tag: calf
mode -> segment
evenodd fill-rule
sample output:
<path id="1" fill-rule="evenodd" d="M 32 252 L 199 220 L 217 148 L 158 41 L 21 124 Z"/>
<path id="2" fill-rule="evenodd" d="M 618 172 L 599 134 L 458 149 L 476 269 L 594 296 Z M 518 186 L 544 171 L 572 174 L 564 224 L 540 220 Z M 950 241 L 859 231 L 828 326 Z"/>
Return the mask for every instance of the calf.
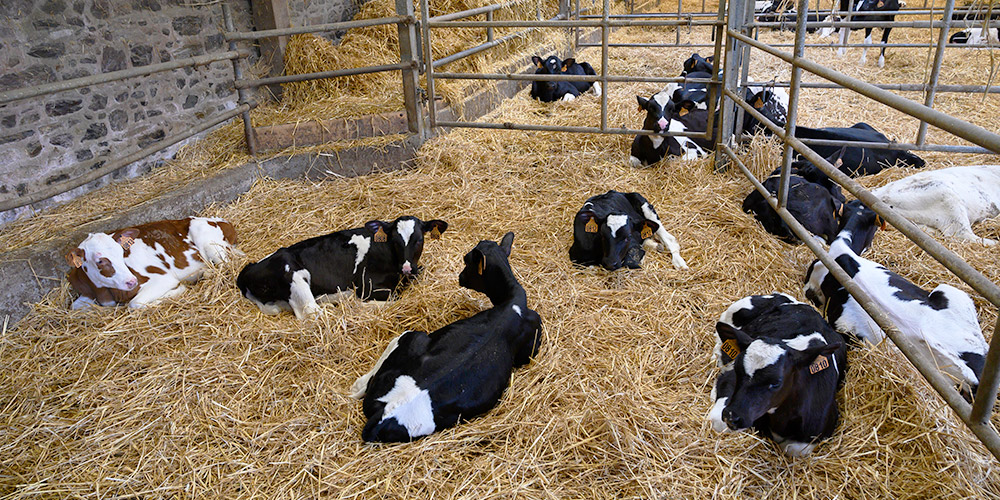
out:
<path id="1" fill-rule="evenodd" d="M 703 133 L 707 128 L 708 112 L 704 105 L 700 106 L 690 99 L 677 103 L 671 100 L 671 93 L 677 93 L 669 89 L 660 92 L 647 99 L 640 96 L 636 96 L 640 111 L 646 111 L 643 128 L 660 134 L 682 132 Z M 638 135 L 634 138 L 630 151 L 629 164 L 634 167 L 653 164 L 668 155 L 680 156 L 687 160 L 707 155 L 707 151 L 713 150 L 715 139 L 714 129 L 710 139 L 682 136 Z"/>
<path id="2" fill-rule="evenodd" d="M 649 245 L 660 250 L 669 249 L 674 267 L 687 268 L 676 239 L 664 229 L 653 206 L 640 193 L 623 193 L 612 191 L 589 198 L 575 216 L 573 226 L 573 243 L 569 251 L 570 259 L 575 263 L 586 266 L 599 264 L 611 271 L 624 267 L 639 268 L 645 254 L 644 245 Z M 655 237 L 658 244 L 647 239 Z"/>
<path id="3" fill-rule="evenodd" d="M 714 56 L 702 57 L 698 53 L 693 53 L 683 64 L 683 71 L 681 72 L 681 76 L 685 76 L 695 72 L 706 73 L 710 76 L 713 72 L 713 62 Z"/>
<path id="4" fill-rule="evenodd" d="M 838 421 L 839 413 L 835 397 L 847 369 L 846 350 L 842 336 L 832 329 L 812 307 L 784 294 L 747 296 L 731 305 L 721 316 L 716 326 L 717 336 L 715 353 L 720 372 L 712 391 L 715 402 L 708 416 L 713 428 L 719 432 L 752 428 L 771 438 L 790 456 L 803 456 L 809 454 L 819 441 L 831 437 Z"/>
<path id="5" fill-rule="evenodd" d="M 961 393 L 968 399 L 975 393 L 983 367 L 987 346 L 980 329 L 974 303 L 965 292 L 944 283 L 928 292 L 882 266 L 858 255 L 867 245 L 881 219 L 865 206 L 849 204 L 848 219 L 837 238 L 830 246 L 829 254 L 842 269 L 879 305 L 902 335 L 931 355 L 936 365 L 955 380 Z M 810 265 L 806 273 L 804 291 L 807 298 L 826 313 L 828 323 L 841 332 L 850 334 L 862 341 L 876 344 L 884 340 L 885 334 L 857 302 L 832 275 L 821 261 L 816 260 Z"/>
<path id="6" fill-rule="evenodd" d="M 986 245 L 996 245 L 995 239 L 977 237 L 972 230 L 972 224 L 1000 214 L 1000 165 L 983 165 L 979 166 L 961 166 L 919 173 L 875 189 L 871 192 L 911 222 L 936 229 L 946 236 L 980 242 Z"/>
<path id="7" fill-rule="evenodd" d="M 782 88 L 768 88 L 750 87 L 745 90 L 745 100 L 766 118 L 780 127 L 784 127 L 787 115 L 788 95 Z M 744 113 L 743 133 L 754 134 L 760 131 L 769 136 L 773 133 L 758 120 L 748 113 Z"/>
<path id="8" fill-rule="evenodd" d="M 539 81 L 533 81 L 530 96 L 543 102 L 551 102 L 561 99 L 565 101 L 571 101 L 587 90 L 591 90 L 595 96 L 601 96 L 601 85 L 597 82 Z M 544 60 L 537 56 L 533 56 L 532 60 L 536 66 L 535 74 L 568 75 L 597 75 L 589 63 L 577 63 L 573 57 L 564 61 L 555 56 L 551 56 Z"/>
<path id="9" fill-rule="evenodd" d="M 191 217 L 185 219 L 158 221 L 118 230 L 112 233 L 90 233 L 79 246 L 67 253 L 65 258 L 73 268 L 67 275 L 70 284 L 80 295 L 72 304 L 73 310 L 95 305 L 108 306 L 122 304 L 135 308 L 143 307 L 160 300 L 176 296 L 186 290 L 184 283 L 194 283 L 200 278 L 207 261 L 215 264 L 226 260 L 236 241 L 236 232 L 232 225 L 223 219 Z"/>
<path id="10" fill-rule="evenodd" d="M 855 12 L 861 14 L 854 14 L 851 20 L 858 21 L 881 22 L 893 22 L 896 14 L 878 14 L 882 12 L 894 12 L 905 6 L 905 2 L 897 0 L 857 0 L 855 6 Z M 888 26 L 882 29 L 882 45 L 878 62 L 879 68 L 884 67 L 886 44 L 892 28 Z M 845 45 L 849 37 L 850 27 L 842 26 L 839 31 L 841 45 Z M 847 12 L 853 0 L 840 0 L 840 12 Z M 866 27 L 864 43 L 870 45 L 872 41 L 871 34 L 873 27 Z M 860 63 L 865 64 L 868 47 L 864 47 Z M 842 46 L 838 50 L 837 54 L 842 57 L 846 52 L 846 47 Z"/>
<path id="11" fill-rule="evenodd" d="M 810 162 L 803 160 L 794 162 L 791 166 L 786 207 L 796 220 L 814 235 L 821 237 L 829 244 L 838 234 L 838 217 L 842 210 L 845 199 L 840 187 Z M 746 213 L 752 213 L 767 231 L 787 243 L 796 244 L 801 243 L 785 222 L 778 215 L 759 191 L 753 189 L 743 201 L 742 210 Z M 762 183 L 769 193 L 776 196 L 780 185 L 780 168 L 778 168 Z M 831 163 L 839 162 L 839 156 L 828 158 Z"/>
<path id="12" fill-rule="evenodd" d="M 987 28 L 985 35 L 982 28 L 967 28 L 952 34 L 949 39 L 949 43 L 956 44 L 979 45 L 996 45 L 1000 44 L 999 28 Z"/>
<path id="13" fill-rule="evenodd" d="M 423 332 L 406 332 L 393 340 L 372 369 L 352 385 L 352 397 L 363 400 L 363 412 L 367 420 L 361 439 L 371 442 L 401 442 L 410 441 L 485 413 L 497 405 L 509 382 L 513 368 L 526 364 L 537 354 L 541 341 L 541 316 L 526 306 L 526 294 L 514 275 L 508 262 L 514 234 L 508 232 L 499 243 L 482 241 L 464 257 L 465 267 L 459 276 L 459 285 L 487 294 L 494 307 L 445 326 L 429 335 Z"/>
<path id="14" fill-rule="evenodd" d="M 900 164 L 907 167 L 920 168 L 926 164 L 919 156 L 904 150 L 878 149 L 862 147 L 853 147 L 849 145 L 851 141 L 862 142 L 874 142 L 888 144 L 892 142 L 885 136 L 866 123 L 858 123 L 849 128 L 822 128 L 796 127 L 795 136 L 800 139 L 818 139 L 833 140 L 847 143 L 847 148 L 843 156 L 839 170 L 852 177 L 876 174 L 885 168 Z M 838 152 L 843 146 L 841 143 L 836 145 L 809 145 L 815 152 L 824 157 L 828 157 Z"/>
<path id="15" fill-rule="evenodd" d="M 422 221 L 416 217 L 404 216 L 390 222 L 372 220 L 360 228 L 344 230 L 308 239 L 280 249 L 258 262 L 246 265 L 237 278 L 237 286 L 245 297 L 254 303 L 266 314 L 275 314 L 291 309 L 299 319 L 318 312 L 317 300 L 335 302 L 349 295 L 355 295 L 363 300 L 387 301 L 397 287 L 406 283 L 419 272 L 418 262 L 423 250 L 425 233 L 436 239 L 448 228 L 447 223 L 440 220 Z"/>

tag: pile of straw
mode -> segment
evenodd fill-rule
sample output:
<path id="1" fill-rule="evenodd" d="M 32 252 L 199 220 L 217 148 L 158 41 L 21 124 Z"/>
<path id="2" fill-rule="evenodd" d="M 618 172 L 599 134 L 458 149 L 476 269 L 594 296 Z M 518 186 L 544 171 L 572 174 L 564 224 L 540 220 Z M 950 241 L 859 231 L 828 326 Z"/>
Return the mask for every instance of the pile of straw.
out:
<path id="1" fill-rule="evenodd" d="M 5 421 L 0 431 L 0 493 L 12 496 L 127 496 L 474 498 L 731 498 L 735 497 L 886 498 L 997 498 L 1000 494 L 999 466 L 890 343 L 849 353 L 850 369 L 839 399 L 843 419 L 835 434 L 806 459 L 789 460 L 773 443 L 752 433 L 716 435 L 704 419 L 715 374 L 713 325 L 726 306 L 745 295 L 781 291 L 799 297 L 809 250 L 779 243 L 739 208 L 751 185 L 736 170 L 715 174 L 710 161 L 667 161 L 643 170 L 624 166 L 630 137 L 465 129 L 436 138 L 423 146 L 417 169 L 320 183 L 262 180 L 234 204 L 209 207 L 203 214 L 225 217 L 236 225 L 245 257 L 218 267 L 183 296 L 144 310 L 66 311 L 72 296 L 66 284 L 46 297 L 27 318 L 0 336 L 0 401 Z M 517 371 L 499 406 L 483 417 L 410 444 L 378 446 L 361 443 L 361 405 L 345 396 L 353 380 L 370 368 L 388 341 L 406 329 L 430 331 L 487 307 L 487 298 L 457 286 L 462 256 L 481 239 L 497 239 L 508 229 L 517 233 L 511 262 L 544 326 L 543 347 L 533 363 Z M 298 322 L 293 315 L 263 316 L 233 285 L 242 265 L 303 238 L 403 214 L 446 219 L 450 225 L 442 240 L 427 242 L 420 281 L 383 307 L 356 302 L 324 306 L 316 319 Z M 571 217 L 587 197 L 610 189 L 641 192 L 655 205 L 667 230 L 677 237 L 691 270 L 673 270 L 668 254 L 648 253 L 642 269 L 612 273 L 570 265 Z M 960 282 L 892 230 L 878 233 L 869 256 L 925 287 Z M 571 103 L 540 104 L 529 99 L 525 90 L 485 120 L 578 125 L 595 124 L 599 101 L 589 94 Z M 847 107 L 832 93 L 804 92 L 801 119 L 808 124 L 843 124 L 864 116 L 894 138 L 910 133 L 901 120 L 876 119 L 870 105 Z M 682 50 L 625 49 L 611 53 L 615 73 L 676 75 L 685 54 Z M 609 88 L 610 125 L 639 126 L 633 95 L 657 91 L 654 84 L 620 84 Z M 1000 280 L 996 251 L 973 243 L 944 242 L 994 281 Z M 744 158 L 760 176 L 774 168 L 780 149 L 773 141 L 756 138 Z M 965 162 L 965 157 L 925 155 L 932 169 Z M 874 186 L 912 172 L 890 169 L 863 182 Z M 982 326 L 993 325 L 997 312 L 976 297 Z M 979 235 L 1000 238 L 1000 219 L 976 226 Z M 853 52 L 837 66 L 848 71 L 857 64 Z M 594 63 L 601 53 L 590 49 L 577 57 Z M 973 98 L 964 110 L 972 116 L 981 103 Z M 754 72 L 773 70 L 755 59 Z M 635 40 L 623 30 L 613 40 Z M 891 75 L 893 65 L 873 77 Z"/>

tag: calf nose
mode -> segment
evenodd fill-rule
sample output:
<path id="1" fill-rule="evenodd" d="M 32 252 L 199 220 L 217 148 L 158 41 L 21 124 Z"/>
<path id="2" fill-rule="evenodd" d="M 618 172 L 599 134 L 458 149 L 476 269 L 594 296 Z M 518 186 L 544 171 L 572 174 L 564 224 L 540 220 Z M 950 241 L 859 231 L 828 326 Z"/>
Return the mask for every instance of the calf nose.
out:
<path id="1" fill-rule="evenodd" d="M 409 275 L 412 273 L 412 267 L 410 263 L 409 262 L 405 262 L 402 267 L 401 269 L 404 274 Z"/>
<path id="2" fill-rule="evenodd" d="M 737 430 L 745 427 L 743 420 L 740 416 L 733 414 L 733 412 L 726 410 L 724 410 L 722 415 L 723 419 L 731 430 Z"/>
<path id="3" fill-rule="evenodd" d="M 666 119 L 661 117 L 657 122 L 656 122 L 660 130 L 666 130 L 668 123 Z"/>
<path id="4" fill-rule="evenodd" d="M 134 289 L 137 285 L 138 284 L 137 279 L 133 278 L 132 278 L 125 282 L 125 285 L 128 290 L 130 290 Z"/>

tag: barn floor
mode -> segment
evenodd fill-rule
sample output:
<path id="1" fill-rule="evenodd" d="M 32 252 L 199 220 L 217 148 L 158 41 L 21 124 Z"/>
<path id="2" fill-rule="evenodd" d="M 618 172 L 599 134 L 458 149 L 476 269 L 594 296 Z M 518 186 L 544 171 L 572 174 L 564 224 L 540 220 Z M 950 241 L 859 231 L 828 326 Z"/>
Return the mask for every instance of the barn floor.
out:
<path id="1" fill-rule="evenodd" d="M 840 396 L 842 419 L 836 434 L 806 459 L 787 459 L 771 442 L 749 433 L 717 435 L 705 421 L 714 369 L 714 322 L 727 306 L 745 295 L 781 291 L 802 298 L 801 281 L 812 254 L 776 241 L 739 208 L 751 185 L 737 172 L 713 173 L 710 161 L 668 161 L 644 170 L 624 166 L 631 137 L 508 131 L 457 130 L 426 143 L 415 170 L 318 183 L 261 181 L 237 202 L 204 210 L 235 223 L 246 256 L 217 268 L 184 295 L 146 310 L 66 311 L 71 298 L 67 284 L 52 293 L 27 317 L 0 337 L 0 497 L 94 497 L 565 498 L 1000 498 L 1000 466 L 890 344 L 850 352 L 850 370 Z M 345 396 L 353 380 L 368 370 L 390 339 L 407 329 L 430 331 L 487 307 L 486 298 L 456 285 L 464 254 L 482 239 L 499 239 L 508 229 L 517 233 L 511 262 L 544 324 L 544 345 L 533 363 L 517 371 L 499 407 L 481 418 L 407 445 L 375 446 L 361 443 L 361 404 Z M 233 286 L 236 273 L 247 262 L 306 237 L 404 214 L 449 221 L 443 240 L 426 243 L 421 280 L 392 303 L 324 305 L 321 316 L 301 323 L 292 315 L 264 316 Z M 668 254 L 648 254 L 641 270 L 610 272 L 570 265 L 571 217 L 587 197 L 610 189 L 641 192 L 655 205 L 667 230 L 677 237 L 691 270 L 673 270 Z M 917 125 L 880 106 L 833 91 L 804 91 L 799 124 L 844 127 L 863 119 L 898 140 L 911 140 Z M 959 281 L 893 230 L 878 233 L 870 257 L 926 288 Z M 483 120 L 588 125 L 598 121 L 599 100 L 589 95 L 572 103 L 539 104 L 524 91 Z M 839 59 L 828 49 L 814 49 L 808 54 L 843 71 L 878 81 L 920 81 L 926 49 L 890 49 L 885 70 L 856 64 L 860 48 Z M 612 49 L 614 73 L 676 75 L 690 50 Z M 996 131 L 997 97 L 941 95 L 939 107 Z M 634 95 L 655 93 L 656 84 L 620 84 L 609 88 L 610 125 L 640 126 Z M 945 75 L 961 73 L 964 84 L 985 80 L 988 51 L 950 51 Z M 970 243 L 944 242 L 993 281 L 1000 281 L 997 250 Z M 758 138 L 745 158 L 760 175 L 777 165 L 778 147 Z M 931 168 L 991 161 L 989 157 L 925 154 Z M 788 70 L 756 53 L 752 70 L 763 79 Z M 997 312 L 977 297 L 981 324 L 989 337 Z M 871 187 L 912 173 L 891 169 L 863 182 Z M 979 235 L 1000 239 L 1000 218 L 976 226 Z M 650 35 L 621 30 L 612 41 L 645 41 Z M 926 31 L 895 30 L 893 42 L 928 36 Z M 600 61 L 598 48 L 578 53 L 579 60 Z M 931 141 L 951 141 L 932 130 Z"/>

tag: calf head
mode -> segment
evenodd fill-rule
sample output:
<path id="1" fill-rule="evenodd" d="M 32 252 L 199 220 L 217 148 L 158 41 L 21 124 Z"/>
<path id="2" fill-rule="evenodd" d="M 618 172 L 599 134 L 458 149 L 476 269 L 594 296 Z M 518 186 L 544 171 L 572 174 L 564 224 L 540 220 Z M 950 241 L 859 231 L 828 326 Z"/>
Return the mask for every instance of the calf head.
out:
<path id="1" fill-rule="evenodd" d="M 713 56 L 703 57 L 696 53 L 693 53 L 691 57 L 686 60 L 683 65 L 683 70 L 681 74 L 683 76 L 693 72 L 703 72 L 711 74 L 713 70 Z"/>
<path id="2" fill-rule="evenodd" d="M 780 127 L 784 127 L 787 115 L 787 111 L 781 101 L 772 89 L 764 89 L 752 95 L 748 101 L 752 106 L 766 118 Z M 763 125 L 749 124 L 754 127 L 764 127 Z M 752 133 L 756 130 L 746 130 Z M 748 125 L 750 120 L 747 120 Z"/>
<path id="3" fill-rule="evenodd" d="M 646 219 L 636 220 L 623 213 L 612 213 L 603 218 L 599 217 L 593 210 L 583 209 L 576 214 L 574 222 L 574 238 L 582 247 L 601 251 L 601 264 L 605 269 L 613 271 L 625 266 L 637 268 L 644 254 L 641 244 L 644 239 L 652 237 L 659 228 L 659 224 L 654 221 Z"/>
<path id="4" fill-rule="evenodd" d="M 508 276 L 512 274 L 508 259 L 510 255 L 514 238 L 514 232 L 507 232 L 499 244 L 487 240 L 481 241 L 470 251 L 464 256 L 465 268 L 460 272 L 459 279 L 460 286 L 481 292 L 492 298 L 504 292 L 501 287 L 506 288 Z"/>
<path id="5" fill-rule="evenodd" d="M 134 290 L 139 281 L 125 263 L 124 254 L 139 233 L 138 229 L 130 228 L 115 233 L 115 237 L 104 233 L 91 233 L 78 247 L 73 249 L 65 255 L 67 262 L 73 267 L 82 269 L 93 283 L 100 287 L 128 291 Z"/>
<path id="6" fill-rule="evenodd" d="M 572 57 L 564 61 L 558 57 L 553 55 L 543 60 L 543 59 L 538 56 L 532 56 L 532 61 L 536 67 L 535 74 L 548 74 L 557 75 L 566 71 L 568 67 L 576 62 Z"/>
<path id="7" fill-rule="evenodd" d="M 418 271 L 418 262 L 422 254 L 425 234 L 429 234 L 434 240 L 447 230 L 448 224 L 444 221 L 436 219 L 424 222 L 415 217 L 405 216 L 390 222 L 375 220 L 366 223 L 365 228 L 371 232 L 373 244 L 388 244 L 391 252 L 393 267 L 405 276 L 414 276 Z"/>
<path id="8" fill-rule="evenodd" d="M 808 378 L 813 371 L 817 372 L 832 366 L 830 358 L 841 346 L 840 342 L 827 344 L 819 333 L 789 340 L 766 338 L 752 338 L 743 331 L 720 321 L 716 326 L 720 341 L 724 344 L 735 345 L 739 352 L 734 361 L 733 367 L 736 378 L 735 390 L 722 412 L 722 418 L 730 429 L 737 430 L 752 427 L 757 420 L 796 400 L 799 391 L 808 390 Z"/>
<path id="9" fill-rule="evenodd" d="M 873 210 L 866 206 L 859 200 L 852 200 L 844 204 L 843 211 L 840 221 L 837 238 L 845 240 L 857 256 L 870 247 L 877 229 L 886 229 L 886 221 Z"/>
<path id="10" fill-rule="evenodd" d="M 869 11 L 898 11 L 902 4 L 897 0 L 861 0 L 856 5 L 855 9 L 860 12 Z"/>
<path id="11" fill-rule="evenodd" d="M 648 99 L 641 96 L 636 96 L 638 104 L 639 111 L 646 111 L 646 116 L 643 123 L 643 129 L 661 133 L 666 132 L 669 127 L 669 122 L 673 113 L 674 104 L 668 93 L 664 91 L 653 95 Z"/>

